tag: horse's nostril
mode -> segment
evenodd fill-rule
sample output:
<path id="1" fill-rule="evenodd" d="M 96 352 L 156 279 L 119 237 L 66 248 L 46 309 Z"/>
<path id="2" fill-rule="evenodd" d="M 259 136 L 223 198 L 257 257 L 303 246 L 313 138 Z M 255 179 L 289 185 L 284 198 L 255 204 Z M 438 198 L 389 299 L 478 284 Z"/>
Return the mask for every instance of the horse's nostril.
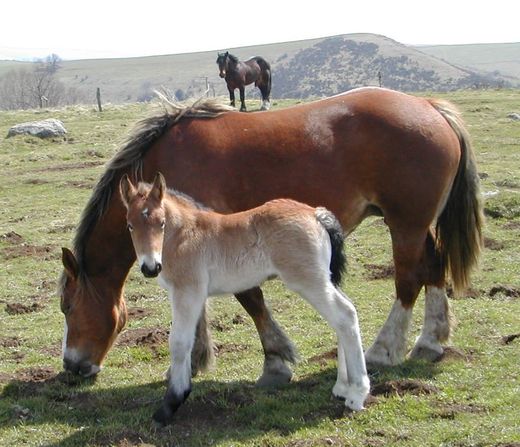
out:
<path id="1" fill-rule="evenodd" d="M 156 271 L 158 275 L 162 270 L 162 265 L 161 263 L 157 263 L 156 266 Z"/>

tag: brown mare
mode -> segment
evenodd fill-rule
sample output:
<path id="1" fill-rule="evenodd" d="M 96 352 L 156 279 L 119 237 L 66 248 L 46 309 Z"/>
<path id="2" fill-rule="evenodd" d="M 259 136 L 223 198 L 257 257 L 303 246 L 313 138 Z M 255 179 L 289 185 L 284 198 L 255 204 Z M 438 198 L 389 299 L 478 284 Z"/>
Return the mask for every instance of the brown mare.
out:
<path id="1" fill-rule="evenodd" d="M 338 287 L 346 264 L 343 229 L 334 215 L 322 206 L 316 208 L 288 199 L 275 199 L 253 209 L 231 214 L 221 214 L 204 208 L 185 195 L 167 189 L 164 177 L 158 172 L 152 185 L 141 182 L 135 187 L 125 174 L 120 181 L 120 195 L 127 211 L 127 224 L 141 271 L 147 277 L 158 277 L 159 284 L 167 290 L 173 311 L 170 341 L 171 361 L 167 391 L 162 406 L 154 413 L 154 419 L 161 424 L 169 424 L 174 413 L 191 392 L 191 355 L 197 322 L 208 296 L 234 293 L 257 287 L 270 278 L 279 277 L 287 287 L 301 295 L 321 314 L 336 332 L 338 340 L 338 375 L 332 394 L 343 399 L 347 407 L 353 410 L 361 410 L 370 388 L 363 353 L 356 309 Z"/>
<path id="2" fill-rule="evenodd" d="M 482 219 L 478 177 L 472 148 L 460 118 L 449 103 L 376 88 L 363 88 L 323 100 L 265 113 L 244 114 L 206 103 L 188 109 L 165 103 L 167 109 L 139 123 L 107 167 L 84 211 L 75 238 L 73 252 L 63 249 L 64 274 L 61 279 L 62 309 L 65 315 L 64 367 L 87 376 L 98 372 L 109 349 L 127 320 L 123 294 L 124 282 L 136 257 L 125 223 L 125 209 L 116 191 L 121 177 L 126 173 L 136 180 L 151 181 L 158 170 L 163 173 L 169 186 L 222 213 L 246 210 L 275 198 L 286 197 L 315 206 L 323 206 L 335 213 L 347 234 L 369 215 L 382 215 L 390 230 L 395 268 L 396 299 L 389 316 L 371 347 L 365 353 L 367 363 L 394 365 L 404 360 L 407 350 L 407 334 L 414 304 L 421 289 L 425 286 L 425 309 L 423 329 L 410 355 L 415 358 L 432 358 L 443 352 L 442 344 L 450 335 L 449 310 L 445 287 L 448 274 L 457 292 L 465 287 L 480 252 Z M 258 385 L 287 382 L 293 373 L 287 364 L 296 360 L 295 350 L 265 305 L 261 289 L 256 288 L 235 295 L 255 322 L 265 355 L 264 369 Z M 192 359 L 194 371 L 204 368 L 211 360 L 213 354 L 204 312 L 197 329 L 197 340 Z"/>
<path id="3" fill-rule="evenodd" d="M 231 106 L 235 107 L 235 99 L 234 90 L 239 88 L 241 105 L 240 111 L 246 111 L 245 98 L 245 86 L 255 82 L 255 87 L 259 87 L 262 97 L 262 103 L 261 110 L 268 110 L 270 106 L 271 76 L 271 68 L 269 63 L 261 57 L 257 56 L 250 59 L 244 62 L 240 60 L 235 56 L 227 52 L 223 53 L 219 53 L 216 62 L 219 67 L 219 76 L 225 79 L 229 93 Z"/>

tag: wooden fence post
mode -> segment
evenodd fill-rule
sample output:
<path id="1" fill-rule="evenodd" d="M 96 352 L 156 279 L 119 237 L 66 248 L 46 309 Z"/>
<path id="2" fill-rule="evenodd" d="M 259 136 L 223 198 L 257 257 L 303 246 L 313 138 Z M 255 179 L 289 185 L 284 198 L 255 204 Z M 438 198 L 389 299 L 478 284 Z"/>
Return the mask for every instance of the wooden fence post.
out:
<path id="1" fill-rule="evenodd" d="M 96 93 L 96 95 L 98 107 L 99 112 L 102 112 L 101 97 L 100 89 L 98 86 Z"/>

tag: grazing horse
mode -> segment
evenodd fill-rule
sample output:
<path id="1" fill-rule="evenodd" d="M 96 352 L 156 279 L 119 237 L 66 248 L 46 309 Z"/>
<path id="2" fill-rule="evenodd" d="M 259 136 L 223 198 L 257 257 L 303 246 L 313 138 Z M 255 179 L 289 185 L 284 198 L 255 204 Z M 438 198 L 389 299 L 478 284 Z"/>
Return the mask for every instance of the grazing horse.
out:
<path id="1" fill-rule="evenodd" d="M 125 209 L 116 191 L 121 177 L 127 173 L 134 180 L 152 181 L 157 170 L 163 173 L 169 186 L 224 214 L 246 210 L 276 198 L 286 197 L 314 206 L 324 206 L 336 215 L 346 233 L 351 233 L 367 216 L 382 215 L 391 235 L 395 268 L 396 298 L 389 316 L 365 356 L 367 363 L 393 365 L 403 361 L 407 352 L 407 336 L 413 308 L 420 291 L 425 286 L 424 326 L 410 354 L 413 358 L 431 358 L 443 353 L 442 342 L 450 336 L 449 302 L 444 288 L 449 277 L 456 293 L 466 287 L 480 252 L 482 216 L 478 177 L 473 151 L 462 121 L 452 105 L 444 101 L 422 98 L 380 88 L 362 88 L 329 98 L 269 112 L 246 114 L 212 102 L 199 103 L 191 107 L 181 107 L 164 99 L 164 107 L 138 124 L 107 166 L 84 210 L 75 236 L 73 252 L 64 248 L 62 259 L 64 270 L 60 280 L 61 307 L 65 315 L 64 367 L 87 376 L 97 373 L 107 353 L 126 320 L 124 284 L 136 256 L 126 226 Z M 295 349 L 267 308 L 260 287 L 235 294 L 254 321 L 265 355 L 263 372 L 257 384 L 268 385 L 289 381 L 292 374 L 289 364 L 297 359 Z M 211 360 L 213 351 L 203 309 L 192 358 L 194 371 L 204 368 Z"/>
<path id="2" fill-rule="evenodd" d="M 245 86 L 254 82 L 256 87 L 260 89 L 262 97 L 262 103 L 261 110 L 268 110 L 270 106 L 271 76 L 271 68 L 269 63 L 261 57 L 257 56 L 250 59 L 244 62 L 240 60 L 235 56 L 227 52 L 223 53 L 219 53 L 216 62 L 219 67 L 219 76 L 225 79 L 229 93 L 231 106 L 235 107 L 235 99 L 234 90 L 239 88 L 241 105 L 240 111 L 246 111 L 245 98 Z"/>
<path id="3" fill-rule="evenodd" d="M 338 288 L 345 265 L 342 227 L 333 214 L 321 207 L 316 208 L 288 199 L 273 200 L 251 210 L 225 215 L 204 209 L 185 197 L 167 190 L 164 177 L 158 172 L 152 186 L 141 182 L 135 188 L 126 174 L 120 181 L 120 195 L 127 211 L 127 224 L 141 271 L 147 277 L 158 277 L 159 283 L 167 290 L 172 305 L 173 319 L 169 342 L 171 357 L 168 389 L 162 405 L 154 415 L 154 419 L 161 424 L 169 423 L 173 414 L 191 392 L 191 352 L 197 323 L 207 297 L 227 293 L 235 293 L 258 286 L 270 278 L 279 277 L 287 287 L 303 296 L 328 322 L 336 331 L 338 339 L 338 376 L 332 394 L 345 400 L 345 405 L 354 410 L 361 410 L 370 388 L 365 365 L 357 316 L 354 306 Z"/>

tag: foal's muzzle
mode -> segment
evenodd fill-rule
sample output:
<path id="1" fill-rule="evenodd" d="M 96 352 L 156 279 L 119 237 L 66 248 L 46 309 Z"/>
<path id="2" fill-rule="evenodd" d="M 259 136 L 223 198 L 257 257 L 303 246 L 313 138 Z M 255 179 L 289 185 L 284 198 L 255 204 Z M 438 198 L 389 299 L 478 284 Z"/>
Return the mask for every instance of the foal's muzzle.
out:
<path id="1" fill-rule="evenodd" d="M 65 370 L 78 375 L 78 374 L 84 377 L 88 377 L 96 375 L 100 370 L 101 368 L 88 362 L 76 362 L 66 358 L 63 361 L 63 366 Z"/>
<path id="2" fill-rule="evenodd" d="M 145 277 L 151 278 L 153 277 L 157 277 L 162 270 L 162 264 L 160 263 L 156 263 L 154 267 L 150 268 L 146 263 L 143 263 L 141 267 L 141 271 Z"/>

